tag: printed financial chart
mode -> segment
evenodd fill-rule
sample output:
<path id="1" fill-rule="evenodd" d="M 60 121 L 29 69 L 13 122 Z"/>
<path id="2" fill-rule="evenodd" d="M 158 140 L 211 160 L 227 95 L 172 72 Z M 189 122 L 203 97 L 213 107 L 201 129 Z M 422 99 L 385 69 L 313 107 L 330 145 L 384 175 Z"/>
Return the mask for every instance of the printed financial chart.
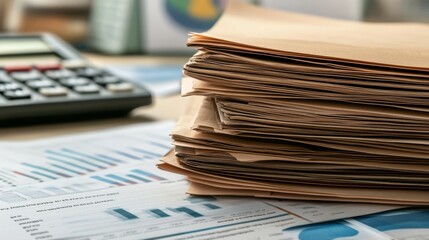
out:
<path id="1" fill-rule="evenodd" d="M 256 231 L 272 222 L 296 224 L 301 223 L 299 218 L 261 201 L 241 198 L 190 197 L 185 193 L 188 183 L 184 180 L 173 182 L 158 182 L 151 184 L 130 185 L 123 187 L 106 189 L 69 195 L 29 200 L 24 204 L 0 204 L 0 219 L 3 219 L 2 226 L 10 227 L 16 233 L 22 234 L 23 239 L 32 239 L 32 237 L 24 237 L 29 233 L 35 234 L 39 239 L 61 239 L 65 238 L 90 239 L 145 239 L 180 238 L 187 235 L 198 236 L 209 236 L 215 233 L 224 232 L 228 234 L 232 231 Z M 281 228 L 276 229 L 281 233 Z"/>
<path id="2" fill-rule="evenodd" d="M 0 224 L 5 231 L 0 231 L 0 239 L 89 239 L 93 240 L 130 239 L 180 239 L 187 238 L 232 239 L 252 237 L 271 240 L 306 240 L 314 233 L 326 240 L 346 238 L 352 240 L 363 236 L 366 240 L 379 239 L 392 239 L 389 234 L 406 234 L 405 240 L 426 240 L 424 236 L 412 236 L 412 227 L 417 226 L 423 230 L 427 225 L 427 215 L 413 213 L 398 215 L 384 215 L 378 220 L 361 218 L 351 219 L 349 217 L 395 209 L 395 206 L 336 203 L 285 201 L 224 197 L 193 197 L 186 194 L 188 183 L 182 176 L 159 170 L 156 165 L 160 157 L 170 150 L 170 139 L 168 135 L 173 127 L 174 122 L 163 122 L 154 124 L 139 125 L 87 134 L 82 134 L 60 138 L 20 143 L 0 143 L 0 153 L 3 162 L 0 172 L 2 182 L 0 186 Z M 403 225 L 379 226 L 390 219 L 394 222 L 407 218 L 420 219 L 420 223 L 414 222 L 414 226 Z M 313 225 L 297 229 L 293 227 L 337 219 L 349 218 L 341 221 L 331 222 L 327 225 Z"/>
<path id="3" fill-rule="evenodd" d="M 122 186 L 133 184 L 147 183 L 172 179 L 178 179 L 175 175 L 156 169 L 155 164 L 171 147 L 168 135 L 173 127 L 174 122 L 163 122 L 165 123 L 124 128 L 105 132 L 25 143 L 7 144 L 0 144 L 2 151 L 6 157 L 0 169 L 0 201 L 12 202 L 26 197 L 21 194 L 16 195 L 16 191 L 21 191 L 30 197 L 60 194 L 98 189 L 107 187 Z M 15 191 L 10 191 L 11 187 Z"/>
<path id="4" fill-rule="evenodd" d="M 307 226 L 284 230 L 284 235 L 292 237 L 297 240 L 313 240 L 315 235 L 321 240 L 338 240 L 342 239 L 353 240 L 361 240 L 359 239 L 374 240 L 425 240 L 429 239 L 429 209 L 405 209 L 403 210 L 396 210 L 383 213 L 378 213 L 366 216 L 315 224 Z"/>

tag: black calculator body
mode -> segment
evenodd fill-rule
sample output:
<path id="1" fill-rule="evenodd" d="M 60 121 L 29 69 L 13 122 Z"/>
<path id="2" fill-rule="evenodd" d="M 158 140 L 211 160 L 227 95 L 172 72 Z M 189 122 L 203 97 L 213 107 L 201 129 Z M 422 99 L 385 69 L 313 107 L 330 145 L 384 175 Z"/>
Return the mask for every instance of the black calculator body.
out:
<path id="1" fill-rule="evenodd" d="M 133 109 L 137 107 L 151 104 L 151 95 L 147 90 L 109 72 L 91 65 L 73 48 L 58 38 L 50 34 L 38 34 L 34 35 L 0 35 L 0 125 L 7 125 L 17 123 L 30 123 L 42 121 L 61 121 L 69 119 L 76 119 L 123 115 L 128 113 Z"/>

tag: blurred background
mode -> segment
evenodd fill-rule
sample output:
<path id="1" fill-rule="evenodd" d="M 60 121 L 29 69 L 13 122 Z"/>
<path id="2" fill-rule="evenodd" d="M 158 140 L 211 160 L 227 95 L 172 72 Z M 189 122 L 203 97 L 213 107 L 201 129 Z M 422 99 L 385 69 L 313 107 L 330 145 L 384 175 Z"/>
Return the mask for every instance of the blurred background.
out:
<path id="1" fill-rule="evenodd" d="M 227 2 L 222 0 L 64 0 L 0 0 L 0 28 L 2 32 L 12 33 L 31 32 L 51 32 L 82 50 L 110 54 L 188 54 L 192 53 L 185 46 L 187 33 L 191 31 L 204 31 L 211 27 L 220 15 Z M 249 0 L 248 2 L 273 8 L 357 21 L 406 21 L 429 22 L 429 0 L 282 0 Z"/>

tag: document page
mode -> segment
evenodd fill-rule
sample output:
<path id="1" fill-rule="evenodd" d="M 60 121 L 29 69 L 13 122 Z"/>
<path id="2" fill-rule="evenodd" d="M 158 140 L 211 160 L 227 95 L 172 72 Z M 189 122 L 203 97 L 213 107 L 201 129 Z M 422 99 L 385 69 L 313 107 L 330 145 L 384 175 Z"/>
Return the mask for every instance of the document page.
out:
<path id="1" fill-rule="evenodd" d="M 183 176 L 160 170 L 156 166 L 156 162 L 171 148 L 169 135 L 175 122 L 168 121 L 151 124 L 141 124 L 133 126 L 43 140 L 23 142 L 0 142 L 0 151 L 4 157 L 0 170 L 2 182 L 0 189 L 0 239 L 105 239 L 236 239 L 241 236 L 245 239 L 294 239 L 292 233 L 297 231 L 295 227 L 366 214 L 382 212 L 399 208 L 392 205 L 333 203 L 263 199 L 236 197 L 193 196 L 186 193 L 189 184 Z"/>
<path id="2" fill-rule="evenodd" d="M 114 239 L 236 239 L 240 236 L 245 236 L 247 240 L 262 234 L 267 237 L 292 235 L 288 229 L 315 222 L 306 219 L 306 213 L 300 215 L 298 209 L 304 209 L 311 205 L 307 203 L 286 203 L 282 201 L 264 201 L 248 198 L 191 196 L 184 193 L 188 184 L 185 180 L 170 181 L 133 185 L 64 195 L 39 198 L 8 204 L 0 204 L 0 223 L 3 229 L 9 229 L 0 231 L 0 239 L 97 239 L 101 240 Z M 331 212 L 323 212 L 334 208 L 335 202 L 328 207 L 322 207 L 316 210 L 323 214 L 331 215 L 331 219 L 336 219 Z M 275 205 L 283 206 L 283 208 L 277 207 Z"/>

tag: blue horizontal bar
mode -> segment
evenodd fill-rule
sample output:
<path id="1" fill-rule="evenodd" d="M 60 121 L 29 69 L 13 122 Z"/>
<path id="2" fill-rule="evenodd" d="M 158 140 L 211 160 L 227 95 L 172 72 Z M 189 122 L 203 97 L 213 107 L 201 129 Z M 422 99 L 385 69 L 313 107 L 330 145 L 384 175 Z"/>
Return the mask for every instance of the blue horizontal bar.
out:
<path id="1" fill-rule="evenodd" d="M 111 210 L 113 211 L 118 214 L 119 214 L 125 218 L 129 220 L 135 219 L 139 219 L 137 218 L 139 217 L 129 212 L 124 209 L 120 208 L 116 209 Z"/>

